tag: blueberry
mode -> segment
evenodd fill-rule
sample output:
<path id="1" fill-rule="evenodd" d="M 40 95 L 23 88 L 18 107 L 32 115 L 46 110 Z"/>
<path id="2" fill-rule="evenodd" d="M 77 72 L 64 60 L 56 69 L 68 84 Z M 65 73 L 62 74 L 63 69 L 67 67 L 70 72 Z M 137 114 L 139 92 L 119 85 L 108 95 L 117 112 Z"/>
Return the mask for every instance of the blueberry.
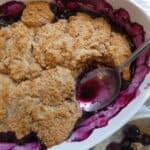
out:
<path id="1" fill-rule="evenodd" d="M 127 138 L 132 141 L 138 141 L 139 138 L 141 134 L 140 130 L 137 126 L 133 125 L 129 125 L 125 128 L 124 132 L 126 137 Z"/>
<path id="2" fill-rule="evenodd" d="M 131 146 L 131 142 L 128 140 L 123 140 L 121 144 L 122 144 L 122 150 L 126 150 L 130 148 Z"/>
<path id="3" fill-rule="evenodd" d="M 122 79 L 121 83 L 122 81 L 121 90 L 122 90 L 126 89 L 130 83 L 130 81 L 124 80 L 122 77 L 121 81 Z"/>
<path id="4" fill-rule="evenodd" d="M 0 6 L 0 27 L 5 26 L 6 26 L 15 22 L 19 20 L 20 20 L 21 15 L 25 7 L 25 4 L 21 2 L 11 1 L 9 2 L 8 2 Z"/>
<path id="5" fill-rule="evenodd" d="M 58 13 L 57 12 L 57 8 L 58 9 L 56 5 L 51 3 L 50 2 L 50 7 L 54 14 Z"/>
<path id="6" fill-rule="evenodd" d="M 67 18 L 72 15 L 73 15 L 73 14 L 72 10 L 68 9 L 65 9 L 61 11 L 60 18 Z"/>
<path id="7" fill-rule="evenodd" d="M 0 17 L 0 27 L 3 26 L 7 26 L 8 24 L 8 22 L 3 18 L 5 17 Z"/>
<path id="8" fill-rule="evenodd" d="M 124 150 L 133 150 L 135 149 L 131 147 L 127 149 L 121 149 Z"/>
<path id="9" fill-rule="evenodd" d="M 0 27 L 7 26 L 10 24 L 11 24 L 18 21 L 20 18 L 18 16 L 14 17 L 12 17 L 0 16 Z"/>
<path id="10" fill-rule="evenodd" d="M 122 148 L 121 144 L 117 143 L 113 142 L 115 143 L 111 143 L 107 146 L 106 150 L 122 150 Z"/>
<path id="11" fill-rule="evenodd" d="M 0 142 L 15 142 L 16 140 L 16 136 L 14 132 L 10 132 L 4 133 L 5 132 L 0 132 Z"/>
<path id="12" fill-rule="evenodd" d="M 22 14 L 23 9 L 25 8 L 25 4 L 21 2 L 13 1 L 9 1 L 11 2 L 8 2 L 0 6 L 0 15 L 2 16 L 11 17 L 15 17 Z"/>
<path id="13" fill-rule="evenodd" d="M 143 145 L 150 145 L 150 135 L 144 134 L 143 133 L 142 140 L 143 141 L 141 141 Z"/>

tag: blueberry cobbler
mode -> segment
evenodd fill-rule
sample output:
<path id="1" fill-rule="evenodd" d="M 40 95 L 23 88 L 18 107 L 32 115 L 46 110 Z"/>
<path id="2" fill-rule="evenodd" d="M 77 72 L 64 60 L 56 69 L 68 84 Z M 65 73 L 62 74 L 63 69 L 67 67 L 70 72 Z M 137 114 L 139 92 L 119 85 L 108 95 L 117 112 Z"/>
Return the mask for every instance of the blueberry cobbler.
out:
<path id="1" fill-rule="evenodd" d="M 7 150 L 25 149 L 30 150 L 38 150 L 55 145 L 67 139 L 70 141 L 79 141 L 83 140 L 89 136 L 93 129 L 107 125 L 108 121 L 130 102 L 136 96 L 137 90 L 145 75 L 150 71 L 146 61 L 150 51 L 148 51 L 142 54 L 136 62 L 125 68 L 122 74 L 123 83 L 121 92 L 117 99 L 110 105 L 105 108 L 98 111 L 90 113 L 83 111 L 78 100 L 79 96 L 83 94 L 82 90 L 77 90 L 79 81 L 90 71 L 101 66 L 107 66 L 115 68 L 122 64 L 131 54 L 133 50 L 139 46 L 144 40 L 144 32 L 142 26 L 136 23 L 131 23 L 130 18 L 126 10 L 122 9 L 115 10 L 106 2 L 102 0 L 83 0 L 69 1 L 57 0 L 50 3 L 43 1 L 37 1 L 26 3 L 15 1 L 8 2 L 0 6 L 0 150 Z M 92 93 L 97 89 L 95 81 L 95 86 L 83 95 L 92 101 L 93 97 Z"/>

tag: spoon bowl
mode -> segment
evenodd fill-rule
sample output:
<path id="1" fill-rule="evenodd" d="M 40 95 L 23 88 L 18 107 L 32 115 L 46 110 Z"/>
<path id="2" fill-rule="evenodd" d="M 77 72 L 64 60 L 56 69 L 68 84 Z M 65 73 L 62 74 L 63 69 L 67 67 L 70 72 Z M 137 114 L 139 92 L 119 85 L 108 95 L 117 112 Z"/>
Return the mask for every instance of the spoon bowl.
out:
<path id="1" fill-rule="evenodd" d="M 77 99 L 78 99 L 80 103 L 80 107 L 84 109 L 82 110 L 89 112 L 96 111 L 105 107 L 115 100 L 120 91 L 121 83 L 121 78 L 119 73 L 117 70 L 107 67 L 101 67 L 90 72 L 81 80 L 79 85 L 77 88 L 77 94 L 78 92 Z"/>
<path id="2" fill-rule="evenodd" d="M 100 67 L 86 74 L 84 78 L 82 78 L 78 84 L 76 91 L 77 95 L 76 95 L 81 107 L 84 111 L 90 112 L 97 111 L 104 108 L 112 103 L 119 94 L 120 93 L 121 85 L 121 73 L 124 69 L 126 67 L 132 62 L 145 50 L 150 47 L 150 39 L 145 42 L 136 50 L 132 54 L 126 61 L 117 68 L 113 69 L 114 68 L 104 67 Z"/>

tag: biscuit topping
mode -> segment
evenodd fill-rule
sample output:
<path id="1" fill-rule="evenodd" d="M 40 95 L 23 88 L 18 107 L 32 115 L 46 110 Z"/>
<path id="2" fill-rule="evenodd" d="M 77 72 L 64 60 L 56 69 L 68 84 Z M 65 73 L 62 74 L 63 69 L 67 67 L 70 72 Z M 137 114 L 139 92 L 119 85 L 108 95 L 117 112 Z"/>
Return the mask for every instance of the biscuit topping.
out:
<path id="1" fill-rule="evenodd" d="M 50 9 L 49 7 L 49 3 L 48 2 L 44 2 L 40 1 L 38 2 L 31 2 L 27 4 L 26 8 L 23 12 L 23 14 L 21 18 L 22 22 L 24 22 L 26 25 L 31 26 L 37 27 L 45 24 L 51 22 L 52 19 L 53 21 L 54 15 Z"/>

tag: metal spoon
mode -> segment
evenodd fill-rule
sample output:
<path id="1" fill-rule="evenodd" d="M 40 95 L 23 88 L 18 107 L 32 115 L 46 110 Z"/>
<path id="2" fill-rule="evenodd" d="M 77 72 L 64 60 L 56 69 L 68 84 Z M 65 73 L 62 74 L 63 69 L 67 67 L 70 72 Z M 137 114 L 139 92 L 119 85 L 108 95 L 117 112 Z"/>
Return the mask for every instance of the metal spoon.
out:
<path id="1" fill-rule="evenodd" d="M 136 50 L 132 54 L 124 63 L 117 68 L 115 69 L 107 67 L 102 67 L 94 70 L 88 73 L 80 82 L 77 91 L 78 92 L 81 94 L 77 95 L 77 99 L 79 100 L 81 108 L 85 111 L 90 112 L 96 111 L 101 109 L 107 106 L 112 103 L 119 94 L 122 82 L 121 84 L 121 73 L 124 69 L 126 67 L 132 62 L 145 50 L 149 48 L 150 48 L 150 39 L 145 42 Z"/>

